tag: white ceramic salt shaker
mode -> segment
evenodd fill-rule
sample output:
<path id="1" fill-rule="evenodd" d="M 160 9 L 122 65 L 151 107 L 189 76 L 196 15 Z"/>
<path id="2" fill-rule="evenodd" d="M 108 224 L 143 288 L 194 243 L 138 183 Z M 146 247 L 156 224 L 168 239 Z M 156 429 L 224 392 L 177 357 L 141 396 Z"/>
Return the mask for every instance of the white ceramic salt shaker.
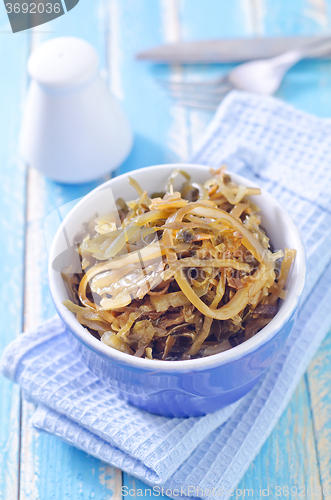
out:
<path id="1" fill-rule="evenodd" d="M 117 100 L 112 96 L 99 72 L 98 56 L 93 47 L 84 40 L 73 37 L 60 37 L 52 39 L 41 45 L 33 52 L 28 62 L 28 70 L 31 80 L 22 121 L 19 149 L 22 156 L 30 165 L 36 168 L 55 181 L 67 183 L 82 183 L 96 179 L 118 167 L 127 157 L 132 147 L 132 133 L 127 119 Z"/>

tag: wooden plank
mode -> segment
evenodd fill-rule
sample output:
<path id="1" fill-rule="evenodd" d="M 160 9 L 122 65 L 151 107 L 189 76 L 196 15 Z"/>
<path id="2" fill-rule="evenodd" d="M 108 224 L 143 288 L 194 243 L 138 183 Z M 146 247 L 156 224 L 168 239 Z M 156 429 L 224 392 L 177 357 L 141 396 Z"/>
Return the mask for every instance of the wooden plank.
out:
<path id="1" fill-rule="evenodd" d="M 320 481 L 315 443 L 315 438 L 312 418 L 309 406 L 310 402 L 306 384 L 303 380 L 275 429 L 248 471 L 239 487 L 246 487 L 261 483 L 265 488 L 286 487 L 313 487 L 314 494 L 313 498 L 322 498 L 320 491 Z M 254 12 L 252 17 L 255 33 L 259 35 L 296 34 L 310 34 L 319 32 L 316 25 L 308 20 L 305 14 L 306 2 L 299 1 L 285 2 L 287 1 L 275 2 L 268 0 L 259 0 L 253 4 Z M 320 66 L 324 62 L 306 61 L 298 65 L 289 72 L 276 96 L 308 111 L 306 99 L 299 99 L 300 91 L 296 83 L 301 82 L 303 74 L 311 74 L 310 68 L 311 64 L 320 76 Z M 309 92 L 312 105 L 311 111 L 316 110 L 316 105 L 312 103 L 317 99 L 315 86 L 311 86 L 306 89 L 305 98 Z M 310 498 L 307 489 L 300 491 L 304 498 Z"/>
<path id="2" fill-rule="evenodd" d="M 240 489 L 251 488 L 255 491 L 261 486 L 265 489 L 269 485 L 273 487 L 279 486 L 284 487 L 288 485 L 301 486 L 305 484 L 305 477 L 309 477 L 309 484 L 319 485 L 316 455 L 314 451 L 314 437 L 311 422 L 307 394 L 303 383 L 295 396 L 288 409 L 270 438 L 238 487 Z M 181 37 L 188 39 L 223 36 L 254 35 L 261 34 L 263 30 L 263 8 L 262 1 L 247 7 L 247 2 L 243 2 L 239 5 L 234 3 L 206 1 L 202 10 L 200 2 L 193 1 L 180 3 L 181 9 L 176 12 L 174 5 L 169 2 L 164 13 L 165 39 L 169 41 L 176 41 Z M 211 114 L 195 111 L 177 110 L 177 117 L 181 115 L 181 120 L 177 119 L 172 125 L 175 137 L 186 137 L 186 142 L 181 148 L 181 159 L 188 155 L 191 147 L 200 136 L 206 124 L 210 120 Z M 195 65 L 185 69 L 175 68 L 173 72 L 181 73 L 182 79 L 187 75 L 196 78 L 207 78 L 230 69 L 230 65 L 203 67 Z M 147 498 L 150 493 L 150 488 L 140 481 L 124 475 L 123 486 L 131 490 L 130 498 L 140 497 Z M 303 442 L 299 440 L 289 454 L 288 449 L 292 444 L 288 437 L 295 431 L 297 436 L 304 429 L 307 434 L 307 439 Z M 296 407 L 299 402 L 304 412 L 297 414 Z M 308 454 L 309 459 L 305 461 L 300 460 Z M 276 478 L 280 479 L 279 484 L 275 483 Z"/>
<path id="3" fill-rule="evenodd" d="M 204 1 L 202 9 L 200 0 L 191 0 L 188 2 L 183 1 L 179 3 L 180 35 L 181 39 L 185 41 L 203 39 L 210 39 L 224 37 L 246 37 L 252 35 L 250 2 L 239 0 L 233 0 L 229 2 L 226 0 L 208 0 Z M 193 151 L 213 116 L 214 111 L 190 109 L 187 112 L 188 142 L 188 154 L 183 158 L 188 158 Z M 200 65 L 196 64 L 183 66 L 183 78 L 190 80 L 194 79 L 201 80 L 216 78 L 226 74 L 236 65 L 232 64 L 214 64 Z"/>
<path id="4" fill-rule="evenodd" d="M 322 346 L 307 372 L 306 377 L 307 394 L 311 403 L 312 427 L 314 432 L 315 444 L 312 452 L 316 457 L 319 468 L 319 475 L 320 487 L 324 492 L 323 498 L 331 499 L 331 472 L 330 421 L 331 395 L 327 388 L 330 383 L 330 375 L 328 364 L 330 357 L 330 335 Z M 277 95 L 293 104 L 297 107 L 322 117 L 330 117 L 331 107 L 330 93 L 331 89 L 331 80 L 330 65 L 325 61 L 303 61 L 295 66 L 286 76 L 282 85 Z M 268 0 L 266 4 L 266 10 L 271 13 L 273 9 L 284 8 L 284 11 L 278 13 L 273 19 L 273 34 L 277 34 L 280 29 L 287 33 L 289 29 L 293 34 L 323 34 L 330 31 L 330 10 L 331 4 L 330 0 L 312 0 L 287 2 L 283 7 L 283 2 L 276 3 Z M 302 412 L 303 408 L 301 404 L 297 411 Z M 286 12 L 286 9 L 292 9 L 292 14 Z"/>
<path id="5" fill-rule="evenodd" d="M 303 498 L 322 498 L 318 456 L 316 452 L 316 446 L 314 428 L 313 411 L 310 407 L 310 399 L 306 380 L 304 378 L 275 429 L 248 471 L 239 487 L 246 487 L 261 483 L 265 488 L 278 486 L 285 487 L 307 487 L 302 492 Z M 324 32 L 326 11 L 324 2 L 312 2 L 299 0 L 275 2 L 271 0 L 260 0 L 255 3 L 255 13 L 253 17 L 256 27 L 256 33 L 261 35 L 320 34 Z M 325 77 L 325 61 L 304 61 L 295 66 L 286 76 L 282 85 L 277 93 L 277 97 L 281 98 L 302 109 L 323 116 L 326 112 L 325 107 L 326 93 L 330 92 L 329 85 L 331 81 Z M 308 8 L 321 11 L 314 18 L 309 13 Z M 306 491 L 308 486 L 313 488 L 313 496 Z M 321 81 L 326 87 L 322 89 Z M 317 24 L 316 18 L 321 19 Z M 324 22 L 320 21 L 324 15 Z"/>
<path id="6" fill-rule="evenodd" d="M 99 461 L 47 434 L 41 434 L 30 426 L 29 420 L 35 408 L 32 404 L 23 401 L 22 414 L 22 430 L 20 500 L 36 499 L 61 500 L 68 497 L 72 500 L 96 498 L 101 500 L 120 499 L 121 472 Z M 44 222 L 48 214 L 65 204 L 82 196 L 95 187 L 97 183 L 86 184 L 79 186 L 65 186 L 46 179 L 34 169 L 30 167 L 28 180 L 25 299 L 25 311 L 24 324 L 26 329 L 34 327 L 43 320 L 52 316 L 55 312 L 49 292 L 47 280 L 47 252 L 44 234 Z M 33 37 L 33 46 L 52 36 L 70 35 L 83 37 L 92 43 L 99 53 L 102 66 L 106 65 L 106 35 L 103 23 L 106 15 L 106 2 L 101 1 L 95 2 L 81 2 L 71 11 L 64 16 L 48 24 L 44 34 L 39 30 Z"/>
<path id="7" fill-rule="evenodd" d="M 317 453 L 321 482 L 323 493 L 323 499 L 331 500 L 331 403 L 331 373 L 330 369 L 331 363 L 331 334 L 330 332 L 311 364 L 306 375 L 309 391 L 314 430 L 315 432 Z"/>
<path id="8" fill-rule="evenodd" d="M 135 134 L 135 140 L 133 150 L 126 162 L 121 166 L 118 173 L 124 172 L 150 165 L 174 161 L 177 156 L 176 146 L 169 151 L 168 144 L 168 135 L 172 118 L 169 112 L 169 102 L 155 79 L 168 74 L 168 68 L 156 68 L 145 62 L 135 61 L 135 54 L 140 50 L 163 42 L 164 38 L 162 26 L 162 19 L 165 1 L 146 2 L 145 0 L 137 0 L 133 3 L 129 0 L 113 0 L 111 3 L 112 9 L 110 13 L 110 30 L 116 34 L 116 47 L 108 47 L 112 62 L 110 66 L 110 72 L 115 66 L 117 77 L 111 87 L 115 94 L 121 101 L 130 121 Z M 171 8 L 174 4 L 173 0 L 169 0 L 167 5 Z"/>
<path id="9" fill-rule="evenodd" d="M 170 498 L 164 494 L 162 496 L 162 486 L 158 487 L 153 487 L 146 484 L 139 480 L 134 477 L 127 474 L 123 474 L 122 496 L 124 500 L 126 498 L 131 500 L 139 498 L 143 499 L 152 498 L 158 498 L 156 497 L 164 498 L 170 500 Z"/>
<path id="10" fill-rule="evenodd" d="M 138 62 L 139 86 L 131 85 L 131 76 L 138 64 L 132 60 L 132 55 L 139 50 L 161 43 L 211 36 L 226 36 L 242 34 L 244 24 L 238 11 L 241 3 L 236 0 L 232 2 L 211 0 L 205 0 L 203 10 L 199 0 L 191 0 L 187 2 L 177 2 L 173 0 L 159 0 L 159 14 L 162 30 L 154 41 L 146 40 L 146 27 L 151 26 L 146 8 L 146 2 L 139 2 L 139 16 L 135 10 L 131 18 L 127 8 L 123 8 L 123 17 L 120 25 L 123 39 L 126 39 L 134 23 L 138 43 L 127 47 L 121 68 L 122 84 L 125 90 L 125 100 L 130 118 L 143 136 L 149 138 L 148 142 L 158 143 L 161 149 L 166 147 L 170 152 L 162 154 L 158 162 L 170 161 L 182 161 L 188 158 L 196 141 L 201 135 L 212 116 L 211 113 L 186 109 L 179 105 L 170 101 L 156 88 L 151 96 L 153 81 L 150 77 L 165 78 L 181 78 L 192 77 L 196 78 L 211 77 L 215 71 L 224 71 L 224 67 L 190 65 L 189 67 L 176 66 L 171 68 L 165 67 L 150 66 L 146 63 Z M 141 498 L 157 498 L 161 493 L 124 472 L 123 477 L 123 486 L 130 499 Z M 146 165 L 133 155 L 120 170 L 120 172 Z M 129 6 L 129 1 L 119 0 L 122 5 Z M 154 105 L 155 99 L 159 102 L 158 107 Z M 133 109 L 137 111 L 137 122 Z M 147 108 L 147 115 L 143 110 Z M 210 24 L 211 14 L 213 18 Z M 229 17 L 233 22 L 229 23 Z M 144 121 L 140 120 L 143 115 Z"/>
<path id="11" fill-rule="evenodd" d="M 140 50 L 162 43 L 178 39 L 179 33 L 177 2 L 170 0 L 161 0 L 157 2 L 136 1 L 134 5 L 128 0 L 115 0 L 113 9 L 117 14 L 120 35 L 119 40 L 122 56 L 118 63 L 120 85 L 115 91 L 118 96 L 123 98 L 123 103 L 135 132 L 135 143 L 132 154 L 120 169 L 119 173 L 149 165 L 174 161 L 181 159 L 188 155 L 188 128 L 187 124 L 188 112 L 179 106 L 172 105 L 156 82 L 155 78 L 169 78 L 173 72 L 180 73 L 179 68 L 156 67 L 144 62 L 138 62 L 134 60 L 134 54 Z M 123 477 L 123 486 L 130 485 L 130 490 L 134 489 L 140 498 L 139 492 L 152 489 L 124 472 Z M 134 85 L 131 81 L 134 74 Z M 135 498 L 135 494 L 129 498 Z"/>
<path id="12" fill-rule="evenodd" d="M 325 60 L 306 60 L 297 64 L 287 73 L 281 86 L 276 95 L 303 110 L 322 117 L 329 117 L 331 108 L 330 92 L 331 88 L 331 82 L 330 63 Z M 265 14 L 264 27 L 266 34 L 275 35 L 282 34 L 305 35 L 322 35 L 330 32 L 329 10 L 330 6 L 330 0 L 293 0 L 289 2 L 274 2 L 270 0 L 265 0 Z"/>
<path id="13" fill-rule="evenodd" d="M 276 486 L 280 486 L 286 495 L 286 487 L 293 487 L 292 492 L 297 488 L 311 486 L 315 494 L 314 498 L 321 499 L 320 486 L 313 428 L 310 410 L 308 393 L 304 381 L 302 381 L 282 418 L 238 487 L 241 491 L 252 488 L 257 494 L 260 487 L 274 489 L 273 498 Z M 180 26 L 176 33 L 173 28 L 166 40 L 175 41 L 183 32 L 189 40 L 198 37 L 206 37 L 211 33 L 215 36 L 246 34 L 251 35 L 272 34 L 273 21 L 269 14 L 268 5 L 260 0 L 255 2 L 242 2 L 236 14 L 229 12 L 234 4 L 219 2 L 204 2 L 204 9 L 199 9 L 198 2 L 193 1 L 181 3 L 180 20 Z M 182 110 L 182 116 L 187 115 L 182 120 L 180 136 L 188 137 L 187 151 L 199 136 L 210 118 L 210 114 L 193 111 Z M 215 66 L 211 68 L 192 66 L 181 71 L 182 78 L 190 71 L 190 77 L 210 77 L 220 71 L 228 71 L 231 67 L 225 64 L 222 68 Z M 148 487 L 141 482 L 124 475 L 123 485 L 132 490 L 133 497 L 149 497 Z M 170 22 L 172 11 L 168 5 L 166 17 L 170 26 L 178 26 L 178 22 Z M 306 489 L 301 489 L 302 498 L 309 498 L 309 494 Z M 245 20 L 245 26 L 235 23 L 235 19 Z M 226 26 L 214 21 L 226 20 Z M 213 19 L 210 23 L 206 23 L 213 13 Z M 278 22 L 281 26 L 282 18 Z"/>
<path id="14" fill-rule="evenodd" d="M 259 0 L 256 4 L 258 14 L 262 20 L 263 30 L 266 34 L 275 36 L 280 35 L 309 34 L 309 35 L 318 34 L 325 34 L 328 30 L 328 0 L 293 0 L 289 2 L 282 1 L 274 2 L 271 0 Z"/>
<path id="15" fill-rule="evenodd" d="M 169 103 L 152 77 L 172 75 L 185 78 L 189 71 L 204 72 L 206 68 L 193 68 L 189 70 L 158 68 L 151 67 L 146 63 L 137 63 L 132 58 L 136 51 L 164 41 L 174 41 L 184 34 L 188 38 L 198 34 L 202 37 L 209 31 L 216 34 L 238 32 L 245 29 L 247 34 L 260 33 L 265 29 L 268 33 L 272 31 L 274 11 L 267 9 L 262 1 L 254 1 L 255 11 L 250 10 L 250 2 L 242 0 L 240 10 L 237 2 L 207 0 L 207 10 L 198 8 L 198 1 L 178 2 L 171 0 L 156 2 L 113 0 L 109 2 L 109 10 L 100 9 L 107 13 L 110 38 L 108 53 L 111 86 L 115 94 L 121 99 L 136 132 L 136 140 L 134 150 L 120 171 L 122 172 L 150 164 L 185 158 L 189 153 L 192 145 L 210 119 L 210 114 L 188 111 L 178 106 Z M 49 436 L 36 437 L 24 431 L 27 454 L 26 462 L 31 466 L 23 475 L 22 497 L 28 498 L 29 493 L 35 498 L 58 499 L 67 495 L 71 498 L 88 498 L 93 486 L 90 482 L 92 465 L 84 467 L 83 454 L 66 446 Z M 78 190 L 59 187 L 47 182 L 33 170 L 29 182 L 31 202 L 36 195 L 42 205 L 30 206 L 31 229 L 28 239 L 29 248 L 33 249 L 33 243 L 41 241 L 37 234 L 41 235 L 44 216 L 55 207 L 82 194 L 92 186 Z M 305 443 L 298 444 L 289 464 L 289 470 L 297 460 L 309 453 L 312 459 L 295 471 L 296 480 L 301 480 L 306 473 L 313 485 L 316 478 L 316 456 L 312 447 L 312 430 L 306 390 L 302 387 L 301 392 L 291 404 L 284 417 L 289 432 L 307 426 L 308 436 Z M 46 317 L 53 310 L 45 282 L 35 287 L 33 264 L 39 268 L 39 278 L 46 276 L 44 263 L 38 264 L 39 256 L 32 258 L 29 274 L 27 278 L 29 290 L 33 290 L 42 313 L 39 317 L 33 312 L 37 302 L 31 299 L 27 307 L 26 324 L 34 324 L 40 318 Z M 96 13 L 82 16 L 80 23 L 71 23 L 79 6 L 88 9 L 87 2 L 81 2 L 72 12 L 58 20 L 57 33 L 78 34 L 91 32 L 90 21 L 96 18 Z M 49 464 L 41 465 L 30 460 L 35 445 L 37 457 L 54 456 L 56 466 L 63 460 L 63 467 L 49 472 Z M 248 471 L 243 484 L 258 484 L 254 477 L 265 478 L 265 465 L 257 461 L 253 466 L 255 473 Z M 287 453 L 280 444 L 274 453 L 277 458 L 277 471 L 281 471 L 280 463 L 288 464 Z M 279 432 L 267 442 L 266 447 L 284 442 L 284 425 L 281 419 Z M 297 403 L 304 409 L 302 419 L 294 426 Z M 124 475 L 124 484 L 133 484 L 139 489 L 140 483 Z M 210 26 L 206 23 L 208 8 L 214 15 Z M 107 498 L 104 489 L 96 498 Z M 73 454 L 65 458 L 64 450 L 71 450 Z M 265 453 L 260 460 L 266 460 L 268 453 L 267 447 Z M 63 473 L 63 481 L 57 482 L 58 475 Z M 84 492 L 79 489 L 84 476 Z M 246 28 L 240 25 L 244 17 Z M 30 414 L 27 407 L 24 418 Z M 102 482 L 107 484 L 108 479 L 103 477 Z M 286 481 L 291 476 L 287 470 Z M 207 76 L 212 74 L 212 70 L 208 69 Z M 75 470 L 71 469 L 74 458 Z M 289 94 L 287 99 L 296 99 Z M 103 25 L 103 14 L 99 25 Z M 237 11 L 232 12 L 232 4 Z M 218 16 L 219 12 L 227 14 Z M 289 7 L 284 1 L 284 7 Z M 29 481 L 30 474 L 33 480 Z"/>
<path id="16" fill-rule="evenodd" d="M 0 72 L 2 76 L 2 83 L 0 97 L 0 138 L 0 246 L 1 278 L 2 284 L 0 306 L 1 325 L 0 330 L 0 357 L 5 347 L 22 331 L 22 320 L 23 300 L 22 293 L 24 274 L 23 270 L 24 260 L 24 225 L 25 203 L 26 177 L 25 167 L 17 155 L 16 147 L 21 113 L 21 103 L 24 96 L 26 83 L 25 68 L 28 52 L 29 38 L 26 33 L 16 35 L 12 33 L 4 7 L 0 11 L 0 24 L 2 33 L 0 39 Z M 6 379 L 0 376 L 0 500 L 17 499 L 18 486 L 19 464 L 20 421 L 20 394 L 18 386 L 14 385 Z"/>
<path id="17" fill-rule="evenodd" d="M 253 489 L 257 498 L 261 487 L 267 494 L 263 495 L 272 498 L 286 498 L 284 497 L 322 500 L 319 477 L 318 462 L 316 455 L 314 433 L 310 407 L 310 402 L 305 380 L 302 379 L 287 408 L 258 455 L 249 468 L 243 479 L 238 486 L 238 490 Z"/>
<path id="18" fill-rule="evenodd" d="M 185 41 L 204 39 L 211 39 L 244 37 L 251 35 L 251 29 L 247 19 L 251 14 L 250 2 L 238 0 L 234 0 L 230 2 L 226 0 L 205 0 L 202 8 L 200 0 L 191 0 L 189 1 L 183 1 L 179 2 L 179 12 L 181 39 Z"/>

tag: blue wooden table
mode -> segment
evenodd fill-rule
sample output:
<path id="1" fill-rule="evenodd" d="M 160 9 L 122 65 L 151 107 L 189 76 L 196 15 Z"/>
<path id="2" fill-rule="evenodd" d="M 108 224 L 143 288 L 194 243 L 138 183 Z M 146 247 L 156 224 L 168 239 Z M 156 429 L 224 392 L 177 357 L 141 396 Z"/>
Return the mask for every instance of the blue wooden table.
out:
<path id="1" fill-rule="evenodd" d="M 133 60 L 137 51 L 165 42 L 203 38 L 304 34 L 321 34 L 330 32 L 331 0 L 80 0 L 78 6 L 64 16 L 34 30 L 14 35 L 10 34 L 4 6 L 0 5 L 0 248 L 1 289 L 0 313 L 1 323 L 0 352 L 16 336 L 55 314 L 47 284 L 47 247 L 44 236 L 44 222 L 47 215 L 60 206 L 89 192 L 96 184 L 68 186 L 53 183 L 18 158 L 17 143 L 22 107 L 28 84 L 26 61 L 34 46 L 51 37 L 65 35 L 79 36 L 91 42 L 98 50 L 103 71 L 113 93 L 118 97 L 129 117 L 135 134 L 135 145 L 129 158 L 121 168 L 122 172 L 149 165 L 186 159 L 212 117 L 212 113 L 185 109 L 171 102 L 162 92 L 156 82 L 156 76 L 178 73 L 185 75 L 206 75 L 224 72 L 229 66 L 202 66 L 159 68 Z M 18 387 L 1 377 L 0 382 L 0 500 L 76 500 L 122 498 L 122 485 L 131 489 L 127 498 L 149 498 L 148 487 L 131 477 L 69 446 L 52 436 L 38 433 L 28 424 L 35 407 L 22 399 Z M 254 498 L 262 498 L 261 487 L 269 498 L 310 498 L 316 500 L 331 499 L 331 335 L 324 342 L 275 429 L 250 467 L 238 488 L 237 498 L 241 498 L 245 489 L 254 489 Z M 278 97 L 319 116 L 331 117 L 331 61 L 303 61 L 288 73 L 278 93 Z"/>

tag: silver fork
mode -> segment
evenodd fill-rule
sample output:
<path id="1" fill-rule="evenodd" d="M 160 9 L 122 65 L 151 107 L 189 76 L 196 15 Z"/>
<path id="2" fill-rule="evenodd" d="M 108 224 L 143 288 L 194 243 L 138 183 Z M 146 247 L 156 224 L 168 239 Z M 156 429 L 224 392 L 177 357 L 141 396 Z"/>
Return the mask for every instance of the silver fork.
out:
<path id="1" fill-rule="evenodd" d="M 306 45 L 298 49 L 292 50 L 278 56 L 268 59 L 252 61 L 239 65 L 229 72 L 226 76 L 212 80 L 192 82 L 187 81 L 159 80 L 160 84 L 169 92 L 171 97 L 177 100 L 179 104 L 184 106 L 209 110 L 214 110 L 227 93 L 234 89 L 242 90 L 262 95 L 272 95 L 279 87 L 286 72 L 295 64 L 309 55 L 313 55 L 314 51 L 318 51 L 318 56 L 321 57 L 321 48 L 326 55 L 331 50 L 331 37 L 326 39 Z"/>

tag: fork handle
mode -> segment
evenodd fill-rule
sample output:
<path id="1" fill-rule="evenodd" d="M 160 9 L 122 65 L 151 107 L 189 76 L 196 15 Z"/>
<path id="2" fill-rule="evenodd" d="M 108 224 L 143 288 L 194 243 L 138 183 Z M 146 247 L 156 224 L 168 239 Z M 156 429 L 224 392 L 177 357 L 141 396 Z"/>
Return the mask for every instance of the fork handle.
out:
<path id="1" fill-rule="evenodd" d="M 330 52 L 331 46 L 331 36 L 321 41 L 320 40 L 297 49 L 292 50 L 280 55 L 273 58 L 273 62 L 284 68 L 288 69 L 295 64 L 306 57 L 312 55 L 317 52 L 320 57 L 321 53 L 321 50 L 326 53 Z"/>

